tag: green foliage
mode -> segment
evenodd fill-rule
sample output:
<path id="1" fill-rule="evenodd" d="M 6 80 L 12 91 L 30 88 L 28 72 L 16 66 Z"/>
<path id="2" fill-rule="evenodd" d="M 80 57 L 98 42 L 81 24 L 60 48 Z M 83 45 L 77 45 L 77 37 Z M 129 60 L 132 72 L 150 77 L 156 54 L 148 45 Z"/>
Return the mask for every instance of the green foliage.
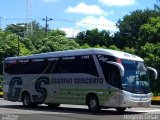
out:
<path id="1" fill-rule="evenodd" d="M 142 56 L 144 58 L 145 62 L 147 65 L 147 66 L 151 66 L 157 70 L 159 77 L 158 75 L 158 80 L 154 81 L 156 80 L 151 80 L 152 91 L 153 90 L 155 90 L 160 92 L 160 42 L 156 43 L 158 44 L 148 43 L 145 44 L 145 45 L 141 47 L 140 56 Z M 155 85 L 153 84 L 156 83 Z"/>
<path id="2" fill-rule="evenodd" d="M 122 50 L 125 52 L 132 53 L 130 54 L 135 54 L 136 55 L 138 51 L 137 50 L 133 48 L 126 47 Z"/>
<path id="3" fill-rule="evenodd" d="M 61 31 L 57 29 L 58 30 L 52 30 L 48 32 L 48 36 L 55 36 L 60 35 L 65 36 L 66 35 L 64 31 Z"/>
<path id="4" fill-rule="evenodd" d="M 109 49 L 116 50 L 121 50 L 114 45 L 111 45 L 110 44 Z"/>
<path id="5" fill-rule="evenodd" d="M 98 31 L 97 27 L 96 29 L 91 30 L 87 30 L 79 33 L 77 36 L 77 41 L 80 45 L 84 45 L 86 43 L 90 46 L 92 47 L 97 45 L 101 46 L 105 45 L 103 46 L 109 46 L 111 44 L 112 40 L 111 36 L 110 38 L 110 33 L 109 31 L 101 30 L 103 31 Z"/>
<path id="6" fill-rule="evenodd" d="M 123 49 L 125 47 L 129 47 L 133 48 L 132 47 L 137 49 L 138 47 L 139 49 L 141 44 L 138 43 L 142 42 L 138 40 L 140 39 L 138 39 L 140 35 L 139 32 L 140 34 L 140 27 L 145 24 L 151 19 L 149 18 L 156 17 L 160 16 L 160 12 L 155 11 L 157 10 L 151 10 L 148 9 L 144 10 L 137 10 L 130 13 L 132 14 L 124 16 L 123 20 L 119 20 L 118 23 L 119 32 L 115 34 L 114 41 L 119 41 L 115 43 L 119 48 Z"/>
<path id="7" fill-rule="evenodd" d="M 36 46 L 41 46 L 35 51 L 33 52 L 35 53 L 42 53 L 47 52 L 60 51 L 64 50 L 75 49 L 80 47 L 79 44 L 77 44 L 74 40 L 68 39 L 65 37 L 61 35 L 56 35 L 58 36 L 51 36 L 47 38 L 42 39 L 41 43 L 38 43 L 40 44 Z"/>
<path id="8" fill-rule="evenodd" d="M 140 54 L 144 59 L 147 64 L 154 67 L 158 69 L 160 68 L 160 42 L 156 44 L 150 43 L 146 43 L 144 47 L 143 45 L 141 48 Z"/>
<path id="9" fill-rule="evenodd" d="M 140 39 L 139 37 L 140 42 L 138 42 L 142 44 L 140 45 L 144 45 L 145 43 L 145 42 L 157 44 L 155 43 L 160 42 L 160 17 L 154 17 L 150 19 L 148 23 L 145 24 L 140 27 Z"/>
<path id="10" fill-rule="evenodd" d="M 80 47 L 83 49 L 92 48 L 86 43 Z"/>

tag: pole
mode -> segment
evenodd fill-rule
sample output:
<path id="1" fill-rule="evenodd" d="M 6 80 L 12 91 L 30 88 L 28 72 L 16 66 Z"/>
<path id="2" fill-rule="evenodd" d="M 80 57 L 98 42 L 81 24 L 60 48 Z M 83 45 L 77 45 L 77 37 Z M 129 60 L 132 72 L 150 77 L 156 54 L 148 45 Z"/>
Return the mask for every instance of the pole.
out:
<path id="1" fill-rule="evenodd" d="M 48 22 L 47 24 L 48 20 L 47 15 L 45 20 L 46 22 L 45 29 L 45 33 L 47 33 L 47 28 L 48 30 L 47 26 L 48 28 Z"/>
<path id="2" fill-rule="evenodd" d="M 45 21 L 45 33 L 47 33 L 48 29 L 48 22 L 54 19 L 50 18 L 49 18 L 46 16 L 47 17 L 42 20 Z"/>
<path id="3" fill-rule="evenodd" d="M 20 36 L 18 34 L 18 57 L 20 54 Z"/>

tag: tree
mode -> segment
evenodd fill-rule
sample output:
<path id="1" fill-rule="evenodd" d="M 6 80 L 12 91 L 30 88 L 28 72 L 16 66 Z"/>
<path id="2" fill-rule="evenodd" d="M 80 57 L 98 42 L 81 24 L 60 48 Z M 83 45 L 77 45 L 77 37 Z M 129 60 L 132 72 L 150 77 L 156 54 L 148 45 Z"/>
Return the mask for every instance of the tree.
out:
<path id="1" fill-rule="evenodd" d="M 139 51 L 139 53 L 144 59 L 147 64 L 158 69 L 160 69 L 160 42 L 159 42 L 155 44 L 151 43 L 147 43 L 143 46 L 141 46 L 141 51 Z"/>
<path id="2" fill-rule="evenodd" d="M 65 36 L 59 35 L 55 36 L 51 36 L 47 38 L 42 39 L 42 41 L 36 46 L 39 46 L 36 51 L 33 52 L 36 53 L 42 53 L 47 52 L 60 51 L 64 50 L 75 49 L 80 48 L 79 44 L 77 44 L 74 40 L 70 39 L 67 39 Z"/>
<path id="3" fill-rule="evenodd" d="M 86 43 L 80 47 L 83 49 L 92 48 Z"/>
<path id="4" fill-rule="evenodd" d="M 132 11 L 130 15 L 128 15 L 124 16 L 123 20 L 119 20 L 117 25 L 118 25 L 119 30 L 120 31 L 115 34 L 114 41 L 118 41 L 116 45 L 120 48 L 123 49 L 125 47 L 132 47 L 138 49 L 136 48 L 140 48 L 139 43 L 142 42 L 138 40 L 139 37 L 140 27 L 145 24 L 148 23 L 149 19 L 152 17 L 156 17 L 160 15 L 160 12 L 155 11 L 157 10 L 151 10 L 147 9 L 145 10 L 137 10 L 133 12 Z"/>
<path id="5" fill-rule="evenodd" d="M 91 30 L 87 30 L 79 33 L 78 34 L 76 38 L 78 40 L 76 40 L 80 45 L 84 45 L 86 43 L 90 46 L 92 47 L 97 45 L 101 46 L 105 45 L 103 46 L 109 46 L 111 43 L 112 39 L 110 35 L 110 32 L 109 31 L 101 30 L 103 31 L 98 31 L 97 27 L 96 29 Z"/>
<path id="6" fill-rule="evenodd" d="M 58 30 L 51 30 L 48 32 L 48 36 L 55 36 L 60 35 L 65 36 L 66 35 L 65 32 L 57 29 Z"/>
<path id="7" fill-rule="evenodd" d="M 109 49 L 116 50 L 121 50 L 114 45 L 111 45 L 110 44 Z"/>
<path id="8" fill-rule="evenodd" d="M 136 54 L 134 55 L 138 54 L 138 51 L 137 50 L 133 48 L 125 47 L 123 50 L 123 51 L 131 54 Z"/>
<path id="9" fill-rule="evenodd" d="M 150 19 L 149 18 L 149 22 L 145 24 L 140 27 L 140 34 L 139 41 L 140 45 L 145 45 L 145 42 L 157 44 L 155 43 L 160 42 L 160 17 L 154 17 Z"/>
<path id="10" fill-rule="evenodd" d="M 147 65 L 148 66 L 150 66 L 156 69 L 158 73 L 159 73 L 160 73 L 160 42 L 159 42 L 155 44 L 151 43 L 147 43 L 143 46 L 141 47 L 141 51 L 139 53 L 142 58 L 144 58 L 145 62 Z M 159 79 L 155 81 L 156 85 L 157 86 L 153 86 L 154 80 L 151 80 L 150 82 L 152 86 L 152 90 L 156 90 L 156 91 L 160 92 L 160 79 L 160 74 L 157 75 L 159 75 L 158 78 Z"/>

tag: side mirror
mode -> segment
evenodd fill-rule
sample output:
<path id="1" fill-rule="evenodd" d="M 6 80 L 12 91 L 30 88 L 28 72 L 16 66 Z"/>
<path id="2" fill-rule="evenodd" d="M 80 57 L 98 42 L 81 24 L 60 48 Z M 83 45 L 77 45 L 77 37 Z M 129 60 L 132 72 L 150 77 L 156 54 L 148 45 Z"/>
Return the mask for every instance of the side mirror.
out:
<path id="1" fill-rule="evenodd" d="M 108 61 L 106 62 L 109 64 L 110 64 L 114 65 L 119 68 L 120 71 L 120 75 L 123 76 L 124 76 L 124 66 L 123 68 L 122 64 L 116 62 Z"/>
<path id="2" fill-rule="evenodd" d="M 153 72 L 154 72 L 154 79 L 158 79 L 158 74 L 157 70 L 151 67 L 147 67 L 148 69 L 149 70 Z"/>

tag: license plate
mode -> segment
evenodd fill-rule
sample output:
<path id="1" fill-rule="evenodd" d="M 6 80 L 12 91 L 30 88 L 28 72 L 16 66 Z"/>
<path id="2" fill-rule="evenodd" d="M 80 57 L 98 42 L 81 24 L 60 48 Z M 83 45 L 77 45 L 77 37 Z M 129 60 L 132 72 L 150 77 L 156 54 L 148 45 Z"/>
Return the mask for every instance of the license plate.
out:
<path id="1" fill-rule="evenodd" d="M 138 106 L 142 107 L 144 105 L 142 104 L 144 103 L 141 102 L 137 103 L 137 105 Z"/>

